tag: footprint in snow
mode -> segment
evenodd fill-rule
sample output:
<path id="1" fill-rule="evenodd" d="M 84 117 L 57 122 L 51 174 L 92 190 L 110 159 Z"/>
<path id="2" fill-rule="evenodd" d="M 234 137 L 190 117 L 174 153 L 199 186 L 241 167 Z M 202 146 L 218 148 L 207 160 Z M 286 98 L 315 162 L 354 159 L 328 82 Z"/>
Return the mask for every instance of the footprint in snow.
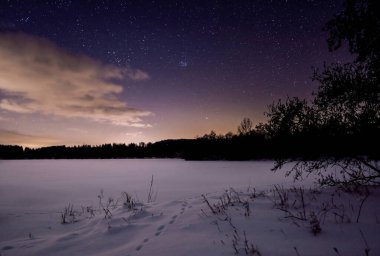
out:
<path id="1" fill-rule="evenodd" d="M 186 201 L 184 201 L 181 206 L 182 206 L 180 213 L 182 215 L 186 209 L 186 208 L 190 208 L 193 206 L 189 205 L 191 206 L 188 206 L 188 202 Z"/>
<path id="2" fill-rule="evenodd" d="M 4 250 L 10 250 L 14 248 L 13 246 L 5 246 L 1 249 Z M 0 253 L 0 255 L 1 255 L 1 254 Z"/>
<path id="3" fill-rule="evenodd" d="M 165 228 L 166 227 L 165 225 L 161 225 L 156 229 L 156 233 L 154 234 L 156 237 L 160 236 L 162 232 Z M 182 207 L 180 213 L 181 214 L 183 214 L 186 208 L 191 208 L 192 206 L 187 204 L 189 203 L 186 201 L 184 201 L 181 205 Z M 142 246 L 150 240 L 149 238 L 145 238 L 142 243 L 143 244 L 138 245 L 135 250 L 138 251 L 139 251 L 144 247 Z M 176 220 L 178 218 L 178 214 L 172 216 L 170 222 L 169 220 L 169 224 L 173 224 Z"/>
<path id="4" fill-rule="evenodd" d="M 162 232 L 162 231 L 165 227 L 165 225 L 162 225 L 158 227 L 156 231 L 157 231 L 155 234 L 155 236 L 159 236 Z"/>
<path id="5" fill-rule="evenodd" d="M 169 224 L 173 224 L 178 216 L 179 215 L 174 215 L 169 223 Z"/>
<path id="6" fill-rule="evenodd" d="M 140 251 L 143 247 L 143 244 L 141 244 L 136 247 L 136 251 Z M 149 240 L 149 238 L 145 238 L 143 241 L 143 243 L 147 243 Z"/>
<path id="7" fill-rule="evenodd" d="M 143 245 L 140 245 L 136 247 L 136 251 L 140 251 L 142 249 Z"/>

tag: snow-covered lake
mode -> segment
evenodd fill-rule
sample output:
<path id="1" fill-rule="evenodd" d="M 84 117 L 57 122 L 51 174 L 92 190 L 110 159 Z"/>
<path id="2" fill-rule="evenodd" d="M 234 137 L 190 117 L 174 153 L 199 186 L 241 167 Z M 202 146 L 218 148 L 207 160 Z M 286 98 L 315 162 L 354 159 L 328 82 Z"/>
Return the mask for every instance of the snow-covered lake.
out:
<path id="1" fill-rule="evenodd" d="M 125 191 L 142 202 L 146 203 L 152 174 L 154 178 L 153 189 L 157 195 L 156 199 L 157 203 L 181 200 L 206 193 L 220 192 L 228 188 L 246 188 L 250 186 L 259 189 L 265 189 L 274 184 L 293 184 L 291 178 L 284 178 L 284 172 L 273 173 L 270 170 L 274 163 L 270 161 L 247 161 L 241 162 L 219 161 L 186 161 L 178 159 L 105 159 L 100 160 L 24 160 L 0 161 L 0 240 L 18 237 L 29 230 L 43 229 L 40 224 L 42 220 L 52 225 L 59 223 L 58 216 L 67 204 L 72 204 L 76 207 L 98 205 L 98 196 L 103 189 L 105 201 L 110 197 L 116 200 Z"/>
<path id="2" fill-rule="evenodd" d="M 239 162 L 217 161 L 186 161 L 175 159 L 113 159 L 109 160 L 32 160 L 0 161 L 0 209 L 28 210 L 61 209 L 63 205 L 70 203 L 77 204 L 87 204 L 98 201 L 97 196 L 103 189 L 105 196 L 118 197 L 123 190 L 142 200 L 146 201 L 152 174 L 154 178 L 153 190 L 157 193 L 157 202 L 172 200 L 179 200 L 193 195 L 218 191 L 231 187 L 245 187 L 252 186 L 258 188 L 263 188 L 276 183 L 292 183 L 292 178 L 284 179 L 284 172 L 274 173 L 269 170 L 274 164 L 270 161 L 253 161 Z"/>
<path id="3" fill-rule="evenodd" d="M 232 255 L 238 252 L 248 256 L 247 250 L 258 250 L 264 255 L 368 255 L 367 251 L 374 255 L 380 255 L 379 234 L 380 192 L 378 188 L 372 188 L 368 198 L 359 193 L 348 193 L 330 188 L 314 190 L 309 188 L 313 181 L 309 179 L 300 183 L 293 183 L 292 177 L 284 178 L 285 169 L 273 174 L 270 170 L 274 162 L 268 161 L 230 162 L 218 161 L 189 162 L 181 160 L 155 159 L 137 160 L 40 160 L 0 161 L 0 255 L 116 255 Z M 104 190 L 105 202 L 108 197 L 119 198 L 123 190 L 143 202 L 131 210 L 121 204 L 108 208 L 110 215 L 104 209 L 104 204 L 99 204 L 97 195 Z M 62 226 L 61 215 L 69 204 L 74 204 L 75 221 Z M 154 178 L 153 190 L 158 193 L 156 202 L 146 203 L 152 174 Z M 280 193 L 293 204 L 284 203 L 285 211 L 281 210 Z M 272 184 L 280 184 L 286 187 L 298 187 L 289 190 L 279 187 L 276 194 Z M 224 209 L 219 212 L 212 212 L 204 200 L 209 200 L 215 209 Z M 93 215 L 86 211 L 86 206 L 93 206 Z M 319 228 L 318 234 L 310 232 L 316 224 Z M 224 204 L 224 208 L 216 208 L 218 203 Z M 229 193 L 230 203 L 224 196 Z M 297 217 L 303 212 L 304 219 Z M 319 217 L 313 220 L 316 213 Z M 228 192 L 222 192 L 231 187 Z"/>

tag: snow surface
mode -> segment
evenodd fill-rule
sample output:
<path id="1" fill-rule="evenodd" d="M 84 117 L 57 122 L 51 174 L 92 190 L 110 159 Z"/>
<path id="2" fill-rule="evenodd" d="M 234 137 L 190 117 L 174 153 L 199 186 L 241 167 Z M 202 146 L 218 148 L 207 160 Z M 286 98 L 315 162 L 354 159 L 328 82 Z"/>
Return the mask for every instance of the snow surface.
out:
<path id="1" fill-rule="evenodd" d="M 282 174 L 269 172 L 273 162 L 189 162 L 177 160 L 74 160 L 36 161 L 0 161 L 0 252 L 1 256 L 12 255 L 232 255 L 367 255 L 380 255 L 380 189 L 370 188 L 368 199 L 365 193 L 348 193 L 331 189 L 314 189 L 310 181 L 294 184 Z M 137 202 L 132 210 L 125 206 L 119 194 L 124 191 L 128 192 Z M 61 224 L 61 214 L 70 202 L 74 207 L 74 218 L 68 217 L 68 224 Z M 158 194 L 155 202 L 146 203 L 150 179 L 154 175 L 153 191 Z M 108 210 L 108 214 L 101 208 L 98 197 L 101 189 L 105 190 L 100 204 Z M 320 227 L 321 231 L 313 234 L 312 227 Z M 107 206 L 109 196 L 115 200 Z M 276 189 L 273 184 L 279 184 Z M 294 186 L 299 189 L 290 189 Z"/>

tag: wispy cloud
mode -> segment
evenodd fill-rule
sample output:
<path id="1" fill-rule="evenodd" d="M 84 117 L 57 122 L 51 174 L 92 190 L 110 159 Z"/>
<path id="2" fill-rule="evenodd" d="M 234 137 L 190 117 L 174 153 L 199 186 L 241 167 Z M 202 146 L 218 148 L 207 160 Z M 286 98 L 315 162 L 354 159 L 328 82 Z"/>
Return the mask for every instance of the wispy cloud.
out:
<path id="1" fill-rule="evenodd" d="M 0 100 L 0 109 L 12 112 L 23 113 L 40 113 L 70 118 L 74 117 L 87 119 L 100 122 L 106 122 L 118 125 L 137 127 L 149 127 L 150 125 L 143 122 L 142 117 L 149 116 L 151 112 L 138 109 L 129 106 L 117 96 L 124 90 L 119 81 L 130 80 L 138 81 L 149 79 L 149 75 L 144 71 L 127 66 L 123 68 L 105 64 L 85 56 L 73 54 L 42 38 L 20 33 L 2 33 L 0 37 L 0 89 L 5 96 Z"/>

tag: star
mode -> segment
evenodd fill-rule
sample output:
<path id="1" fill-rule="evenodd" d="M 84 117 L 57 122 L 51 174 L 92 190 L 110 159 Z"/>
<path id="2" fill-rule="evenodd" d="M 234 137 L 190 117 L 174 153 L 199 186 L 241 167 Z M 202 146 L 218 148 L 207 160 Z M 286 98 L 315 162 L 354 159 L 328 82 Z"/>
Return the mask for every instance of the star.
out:
<path id="1" fill-rule="evenodd" d="M 180 60 L 179 62 L 179 66 L 182 68 L 187 68 L 188 66 L 188 62 L 185 60 Z"/>
<path id="2" fill-rule="evenodd" d="M 0 41 L 4 38 L 10 41 L 6 52 L 2 51 L 5 46 L 0 43 L 0 54 L 8 54 L 0 60 L 7 67 L 2 80 L 9 78 L 9 82 L 0 84 L 0 131 L 10 130 L 38 136 L 41 130 L 26 117 L 38 117 L 40 123 L 49 129 L 46 133 L 56 136 L 63 143 L 105 143 L 116 137 L 119 142 L 132 142 L 142 138 L 143 134 L 136 137 L 120 135 L 120 130 L 130 133 L 139 131 L 139 125 L 158 123 L 143 131 L 147 141 L 170 138 L 174 136 L 190 138 L 213 129 L 222 133 L 235 129 L 240 115 L 251 115 L 260 120 L 268 105 L 278 98 L 298 96 L 304 98 L 316 88 L 316 83 L 310 80 L 313 69 L 338 60 L 344 61 L 350 59 L 343 50 L 331 56 L 326 45 L 327 34 L 320 31 L 323 25 L 341 9 L 341 1 L 282 1 L 229 1 L 211 0 L 196 4 L 191 1 L 92 1 L 55 0 L 51 1 L 32 1 L 0 0 Z M 62 129 L 53 112 L 63 109 L 61 105 L 85 115 L 85 119 L 63 116 L 70 119 L 66 129 Z M 88 90 L 90 95 L 77 95 L 74 89 L 75 100 L 65 95 L 55 94 L 67 80 L 80 92 Z M 133 126 L 125 128 L 119 125 L 120 116 L 124 116 L 123 109 L 129 111 Z M 20 80 L 24 85 L 13 86 L 18 73 L 28 69 L 33 76 Z M 49 88 L 55 85 L 56 90 L 43 92 L 28 85 L 43 86 L 39 79 L 49 81 Z M 88 137 L 67 132 L 73 126 L 89 130 Z M 32 88 L 44 108 L 36 109 L 37 103 L 28 102 Z M 25 113 L 20 113 L 17 107 L 30 105 L 36 111 Z M 1 120 L 6 115 L 19 121 L 19 125 Z M 23 51 L 18 51 L 11 47 L 14 41 L 23 46 Z M 68 102 L 51 102 L 48 97 L 64 98 Z M 204 111 L 214 110 L 206 115 L 196 107 L 202 103 Z M 52 77 L 43 70 L 41 66 L 58 74 Z M 103 135 L 103 129 L 110 129 L 106 139 Z M 16 87 L 22 89 L 17 95 L 12 94 Z M 27 67 L 22 64 L 26 61 L 33 60 Z M 45 59 L 56 66 L 46 65 Z M 57 79 L 62 73 L 64 82 Z M 17 60 L 20 66 L 12 65 Z M 8 57 L 13 58 L 9 63 Z M 100 121 L 99 115 L 104 116 Z"/>
<path id="3" fill-rule="evenodd" d="M 29 21 L 30 17 L 28 16 L 29 17 L 21 18 L 20 21 L 26 23 Z"/>

